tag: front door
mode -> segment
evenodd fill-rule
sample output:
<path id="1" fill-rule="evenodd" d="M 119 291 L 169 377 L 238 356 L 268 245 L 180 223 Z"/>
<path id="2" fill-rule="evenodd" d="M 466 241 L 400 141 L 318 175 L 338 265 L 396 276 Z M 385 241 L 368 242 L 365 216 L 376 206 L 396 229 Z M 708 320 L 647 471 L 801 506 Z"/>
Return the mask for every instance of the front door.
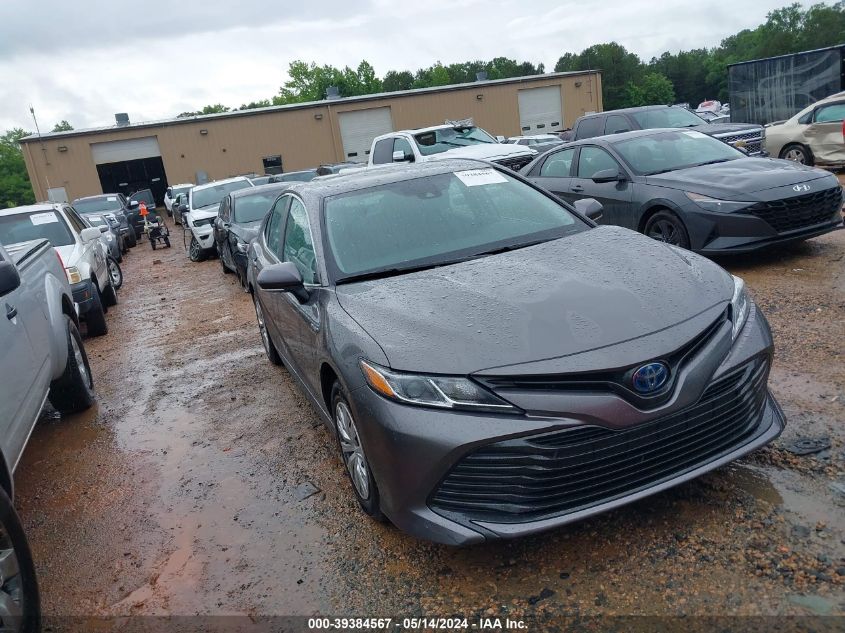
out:
<path id="1" fill-rule="evenodd" d="M 618 162 L 605 149 L 591 145 L 583 145 L 580 149 L 574 176 L 571 180 L 569 191 L 574 200 L 593 197 L 603 205 L 603 216 L 599 223 L 617 225 L 635 229 L 634 215 L 631 203 L 633 185 L 629 178 L 614 182 L 596 183 L 591 178 L 600 171 L 611 170 L 626 173 Z"/>

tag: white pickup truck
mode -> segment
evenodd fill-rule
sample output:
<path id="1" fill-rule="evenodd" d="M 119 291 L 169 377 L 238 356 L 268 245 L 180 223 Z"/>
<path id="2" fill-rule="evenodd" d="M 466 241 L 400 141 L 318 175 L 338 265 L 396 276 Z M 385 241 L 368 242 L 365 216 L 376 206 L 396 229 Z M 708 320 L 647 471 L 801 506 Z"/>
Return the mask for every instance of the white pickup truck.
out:
<path id="1" fill-rule="evenodd" d="M 62 414 L 88 409 L 94 402 L 93 382 L 88 360 L 78 328 L 78 318 L 66 272 L 56 251 L 47 240 L 39 239 L 0 248 L 0 350 L 0 449 L 0 567 L 3 583 L 0 587 L 0 620 L 4 631 L 8 625 L 6 617 L 20 617 L 25 626 L 13 630 L 36 631 L 40 615 L 37 583 L 31 554 L 13 504 L 13 474 L 47 399 Z"/>
<path id="2" fill-rule="evenodd" d="M 535 157 L 536 153 L 527 147 L 520 145 L 502 143 L 484 130 L 473 125 L 458 123 L 450 123 L 419 129 L 398 131 L 376 137 L 373 142 L 368 159 L 368 166 L 373 166 L 406 162 L 423 162 L 448 158 L 466 158 L 494 162 L 517 172 Z"/>

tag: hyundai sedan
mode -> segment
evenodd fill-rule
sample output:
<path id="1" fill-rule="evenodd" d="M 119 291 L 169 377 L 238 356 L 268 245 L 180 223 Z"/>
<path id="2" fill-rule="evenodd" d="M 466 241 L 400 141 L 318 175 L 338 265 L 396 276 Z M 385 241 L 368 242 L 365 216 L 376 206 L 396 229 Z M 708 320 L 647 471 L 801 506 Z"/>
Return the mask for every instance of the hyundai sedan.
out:
<path id="1" fill-rule="evenodd" d="M 583 198 L 596 198 L 604 207 L 603 222 L 637 230 L 657 239 L 702 253 L 736 253 L 752 251 L 778 244 L 803 240 L 832 231 L 842 224 L 842 189 L 836 176 L 826 171 L 779 159 L 750 157 L 733 147 L 694 130 L 643 130 L 587 139 L 544 154 L 522 170 L 532 181 L 570 202 Z"/>
<path id="2" fill-rule="evenodd" d="M 411 166 L 388 166 L 291 185 L 274 203 L 249 251 L 248 278 L 263 344 L 270 362 L 287 366 L 332 432 L 362 511 L 425 539 L 456 545 L 523 535 L 559 526 L 636 500 L 701 475 L 768 443 L 782 431 L 785 418 L 766 386 L 774 348 L 769 326 L 740 280 L 705 258 L 617 226 L 598 226 L 572 207 L 503 168 L 470 160 L 446 160 Z"/>

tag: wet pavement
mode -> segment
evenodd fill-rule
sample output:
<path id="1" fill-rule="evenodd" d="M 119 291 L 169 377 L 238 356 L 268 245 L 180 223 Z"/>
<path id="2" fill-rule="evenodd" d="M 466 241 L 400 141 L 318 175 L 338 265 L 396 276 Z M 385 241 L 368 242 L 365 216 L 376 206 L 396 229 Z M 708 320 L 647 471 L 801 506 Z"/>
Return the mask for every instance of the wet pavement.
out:
<path id="1" fill-rule="evenodd" d="M 176 231 L 173 249 L 152 251 L 145 242 L 125 258 L 120 304 L 108 311 L 109 335 L 86 341 L 100 404 L 86 414 L 60 419 L 46 411 L 16 473 L 17 503 L 34 551 L 45 615 L 218 614 L 450 615 L 743 614 L 843 613 L 845 609 L 845 253 L 845 230 L 767 254 L 719 261 L 745 281 L 771 322 L 778 348 L 770 385 L 788 417 L 789 427 L 775 445 L 695 481 L 608 514 L 538 536 L 459 549 L 423 542 L 370 520 L 358 510 L 332 438 L 284 368 L 271 366 L 263 355 L 251 301 L 216 259 L 197 264 L 187 260 Z M 802 457 L 787 450 L 796 440 L 829 437 L 831 447 Z"/>

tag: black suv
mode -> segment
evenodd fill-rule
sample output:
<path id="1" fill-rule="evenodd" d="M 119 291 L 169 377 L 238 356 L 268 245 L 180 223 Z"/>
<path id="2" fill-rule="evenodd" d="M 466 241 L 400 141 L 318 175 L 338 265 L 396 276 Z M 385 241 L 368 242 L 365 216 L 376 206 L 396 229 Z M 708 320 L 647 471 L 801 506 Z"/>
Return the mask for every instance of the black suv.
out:
<path id="1" fill-rule="evenodd" d="M 565 140 L 577 140 L 642 129 L 673 128 L 690 128 L 718 139 L 744 151 L 750 156 L 765 156 L 765 132 L 763 127 L 755 124 L 723 123 L 709 123 L 689 110 L 681 106 L 656 105 L 615 110 L 585 115 L 576 120 L 574 127 Z"/>

